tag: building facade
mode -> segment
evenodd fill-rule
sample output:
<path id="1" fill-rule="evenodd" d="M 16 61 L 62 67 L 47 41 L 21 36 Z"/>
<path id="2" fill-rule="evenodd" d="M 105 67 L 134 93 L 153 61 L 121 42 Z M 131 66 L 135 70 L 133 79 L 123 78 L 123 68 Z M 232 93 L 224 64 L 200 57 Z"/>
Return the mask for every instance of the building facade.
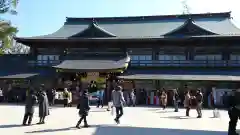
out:
<path id="1" fill-rule="evenodd" d="M 131 80 L 123 84 L 126 89 L 134 88 L 138 89 L 155 90 L 164 87 L 169 89 L 176 88 L 180 88 L 187 85 L 194 88 L 201 87 L 205 89 L 209 89 L 213 87 L 228 88 L 236 88 L 238 79 L 232 80 L 227 77 L 224 79 L 204 79 L 203 76 L 194 79 L 190 75 L 194 76 L 203 75 L 207 78 L 213 75 L 234 76 L 239 76 L 240 58 L 240 48 L 239 44 L 240 38 L 240 30 L 231 22 L 231 12 L 213 13 L 180 15 L 149 16 L 127 17 L 88 18 L 67 18 L 63 26 L 57 31 L 48 35 L 33 37 L 16 37 L 15 40 L 31 48 L 30 54 L 25 59 L 24 65 L 27 65 L 27 69 L 41 74 L 55 76 L 55 82 L 47 81 L 54 85 L 58 82 L 62 81 L 58 79 L 63 77 L 63 81 L 70 80 L 75 81 L 78 85 L 83 82 L 84 78 L 89 81 L 98 79 L 97 78 L 86 79 L 89 74 L 96 74 L 105 78 L 110 78 L 114 76 L 121 76 L 125 79 Z M 99 79 L 100 80 L 108 84 L 105 79 Z M 156 76 L 151 78 L 151 74 Z M 168 78 L 163 78 L 164 74 Z"/>

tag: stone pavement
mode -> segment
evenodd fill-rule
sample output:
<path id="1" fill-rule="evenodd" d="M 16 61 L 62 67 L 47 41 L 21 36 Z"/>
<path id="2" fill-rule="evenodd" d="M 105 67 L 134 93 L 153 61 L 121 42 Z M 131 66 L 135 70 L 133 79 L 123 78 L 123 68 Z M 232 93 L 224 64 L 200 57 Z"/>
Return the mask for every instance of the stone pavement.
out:
<path id="1" fill-rule="evenodd" d="M 113 117 L 110 112 L 105 111 L 106 109 L 91 107 L 91 111 L 89 116 L 88 121 L 91 126 L 90 128 L 86 128 L 78 129 L 74 128 L 75 125 L 79 118 L 77 110 L 75 107 L 69 108 L 65 108 L 55 107 L 50 110 L 51 115 L 47 117 L 47 123 L 44 125 L 22 126 L 21 125 L 22 120 L 24 112 L 24 106 L 6 105 L 0 105 L 0 133 L 6 135 L 74 135 L 121 135 L 125 134 L 138 135 L 160 135 L 158 134 L 176 135 L 226 135 L 228 124 L 228 117 L 226 111 L 221 111 L 221 118 L 212 118 L 212 110 L 203 110 L 203 119 L 196 119 L 196 110 L 191 110 L 190 115 L 192 116 L 188 118 L 184 116 L 185 113 L 183 109 L 180 109 L 180 112 L 173 112 L 173 109 L 169 108 L 164 110 L 158 108 L 142 107 L 129 108 L 129 107 L 124 108 L 124 115 L 122 119 L 120 125 L 116 125 L 113 120 Z M 38 123 L 38 113 L 36 108 L 33 123 Z"/>

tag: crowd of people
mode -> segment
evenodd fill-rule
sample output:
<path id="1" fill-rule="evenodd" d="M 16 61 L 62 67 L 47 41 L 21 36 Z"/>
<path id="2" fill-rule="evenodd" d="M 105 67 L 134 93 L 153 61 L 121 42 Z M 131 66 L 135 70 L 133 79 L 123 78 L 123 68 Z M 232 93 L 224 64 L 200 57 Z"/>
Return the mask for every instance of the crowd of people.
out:
<path id="1" fill-rule="evenodd" d="M 26 99 L 25 112 L 22 124 L 25 125 L 31 125 L 32 123 L 33 115 L 35 111 L 34 107 L 37 103 L 39 107 L 39 122 L 36 124 L 44 124 L 46 116 L 50 115 L 49 109 L 49 105 L 55 105 L 56 89 L 46 90 L 42 84 L 38 91 L 31 89 L 27 90 Z M 163 109 L 167 108 L 168 102 L 169 95 L 171 95 L 172 104 L 173 104 L 175 112 L 178 112 L 179 105 L 181 102 L 186 110 L 186 116 L 189 116 L 189 111 L 192 109 L 196 109 L 198 115 L 197 118 L 202 118 L 202 107 L 204 100 L 204 95 L 201 91 L 201 89 L 192 90 L 188 90 L 188 88 L 186 85 L 186 90 L 184 94 L 184 99 L 179 94 L 178 89 L 171 89 L 171 94 L 169 94 L 169 90 L 163 88 L 158 91 L 159 101 L 162 108 Z M 124 113 L 124 106 L 135 106 L 141 103 L 146 103 L 146 98 L 138 98 L 142 94 L 137 94 L 135 89 L 128 91 L 124 90 L 121 85 L 117 83 L 112 89 L 111 100 L 108 102 L 111 102 L 111 106 L 108 108 L 108 112 L 111 109 L 115 109 L 116 115 L 114 121 L 118 124 L 120 123 L 120 119 Z M 229 93 L 225 92 L 222 96 L 222 101 L 225 107 L 228 108 L 228 112 L 230 120 L 229 123 L 229 135 L 237 135 L 236 130 L 237 121 L 240 117 L 240 90 L 236 90 Z M 80 91 L 79 95 L 80 97 L 77 105 L 77 109 L 79 109 L 80 118 L 76 125 L 76 128 L 80 128 L 80 125 L 83 120 L 84 124 L 84 127 L 89 127 L 87 121 L 87 117 L 90 109 L 89 100 L 89 88 L 84 90 Z M 71 107 L 72 100 L 72 96 L 70 91 L 66 88 L 65 88 L 62 95 L 63 95 L 64 107 Z M 97 91 L 98 98 L 97 107 L 103 107 L 104 95 L 104 89 Z M 216 108 L 214 99 L 213 92 L 211 92 L 206 96 L 210 97 L 210 103 L 213 108 Z M 4 100 L 3 92 L 0 89 L 0 100 Z M 147 97 L 143 90 L 138 90 L 143 94 Z"/>

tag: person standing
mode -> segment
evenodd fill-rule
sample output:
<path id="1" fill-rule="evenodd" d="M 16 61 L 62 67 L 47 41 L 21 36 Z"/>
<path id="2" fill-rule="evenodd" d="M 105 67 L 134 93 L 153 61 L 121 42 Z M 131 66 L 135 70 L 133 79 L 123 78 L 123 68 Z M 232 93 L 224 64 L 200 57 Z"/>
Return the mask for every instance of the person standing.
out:
<path id="1" fill-rule="evenodd" d="M 29 90 L 28 94 L 26 99 L 25 112 L 22 125 L 31 125 L 32 120 L 35 108 L 34 110 L 34 106 L 37 102 L 37 98 L 34 93 L 34 90 L 30 89 L 32 90 Z M 29 124 L 26 124 L 27 123 Z"/>
<path id="2" fill-rule="evenodd" d="M 202 118 L 202 107 L 203 99 L 203 95 L 200 89 L 198 89 L 196 95 L 196 104 L 197 102 L 196 109 L 198 114 L 197 118 Z"/>
<path id="3" fill-rule="evenodd" d="M 125 103 L 125 101 L 123 95 L 122 88 L 121 86 L 117 86 L 112 92 L 112 97 L 113 105 L 116 109 L 116 118 L 114 120 L 118 125 L 120 122 L 119 118 L 120 119 L 122 117 L 123 113 L 123 107 Z"/>
<path id="4" fill-rule="evenodd" d="M 130 101 L 132 106 L 135 107 L 136 103 L 136 99 L 135 90 L 133 88 L 132 91 L 130 93 Z"/>
<path id="5" fill-rule="evenodd" d="M 68 99 L 68 105 L 66 106 L 71 107 L 72 107 L 72 92 L 70 91 L 68 91 L 69 98 Z"/>
<path id="6" fill-rule="evenodd" d="M 162 91 L 161 96 L 161 103 L 164 111 L 165 107 L 166 109 L 167 103 L 167 95 L 165 91 Z"/>
<path id="7" fill-rule="evenodd" d="M 189 113 L 191 105 L 190 103 L 191 99 L 190 93 L 188 90 L 185 95 L 184 104 L 185 109 L 186 107 L 186 116 L 189 116 Z"/>
<path id="8" fill-rule="evenodd" d="M 45 91 L 44 92 L 43 84 L 40 89 L 39 96 L 38 94 L 39 108 L 39 114 L 40 120 L 39 118 L 39 123 L 36 124 L 45 124 L 45 117 L 49 115 L 49 105 L 47 95 Z"/>
<path id="9" fill-rule="evenodd" d="M 86 117 L 87 117 L 90 109 L 88 95 L 86 90 L 84 91 L 83 92 L 80 98 L 80 101 L 77 107 L 79 110 L 80 119 L 79 120 L 77 123 L 76 128 L 80 128 L 79 125 L 80 125 L 83 119 L 84 123 L 84 127 L 89 127 L 89 125 L 88 125 Z"/>
<path id="10" fill-rule="evenodd" d="M 173 111 L 178 112 L 179 104 L 179 95 L 177 89 L 174 89 L 173 92 L 173 102 L 175 110 Z"/>
<path id="11" fill-rule="evenodd" d="M 229 96 L 228 103 L 228 109 L 229 107 L 228 112 L 229 117 L 230 121 L 229 119 L 228 135 L 238 135 L 238 133 L 236 133 L 236 128 L 238 120 L 240 117 L 240 90 L 235 90 L 237 91 L 232 91 L 231 95 Z"/>
<path id="12" fill-rule="evenodd" d="M 98 106 L 99 108 L 100 104 L 103 109 L 103 104 L 104 90 L 102 88 L 99 92 L 98 90 L 98 103 L 97 108 Z"/>
<path id="13" fill-rule="evenodd" d="M 51 95 L 52 93 L 52 100 L 51 104 L 54 105 L 55 104 L 56 94 L 57 93 L 55 88 L 53 88 L 52 91 Z"/>
<path id="14" fill-rule="evenodd" d="M 69 102 L 70 100 L 69 101 L 70 96 L 67 88 L 64 88 L 63 97 L 64 107 L 68 107 Z"/>

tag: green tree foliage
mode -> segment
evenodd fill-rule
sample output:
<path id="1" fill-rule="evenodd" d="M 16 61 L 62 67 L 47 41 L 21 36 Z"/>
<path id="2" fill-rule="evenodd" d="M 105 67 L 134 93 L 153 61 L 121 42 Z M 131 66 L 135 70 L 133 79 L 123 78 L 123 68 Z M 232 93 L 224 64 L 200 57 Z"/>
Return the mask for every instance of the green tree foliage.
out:
<path id="1" fill-rule="evenodd" d="M 5 20 L 1 18 L 0 21 L 0 54 L 3 54 L 5 49 L 11 47 L 13 39 L 13 37 L 17 32 L 17 28 L 12 26 L 10 21 Z M 17 13 L 15 9 L 17 5 L 18 0 L 0 0 L 0 14 L 4 14 L 9 13 L 12 15 L 16 15 Z"/>

